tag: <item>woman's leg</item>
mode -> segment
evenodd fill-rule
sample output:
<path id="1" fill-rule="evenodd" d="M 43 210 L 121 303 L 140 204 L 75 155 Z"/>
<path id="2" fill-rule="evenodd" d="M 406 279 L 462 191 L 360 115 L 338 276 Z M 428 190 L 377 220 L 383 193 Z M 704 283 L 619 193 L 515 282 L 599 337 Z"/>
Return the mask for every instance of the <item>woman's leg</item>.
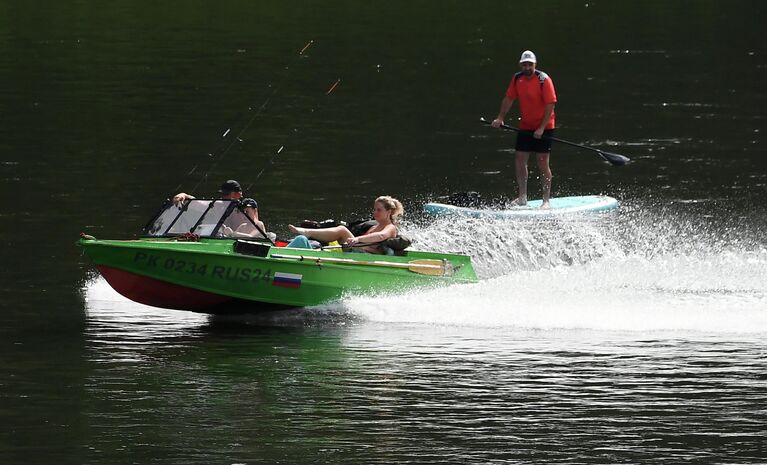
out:
<path id="1" fill-rule="evenodd" d="M 286 247 L 291 248 L 295 248 L 312 249 L 311 245 L 307 237 L 303 235 L 297 235 L 288 243 Z"/>
<path id="2" fill-rule="evenodd" d="M 307 236 L 309 238 L 324 242 L 338 241 L 339 243 L 343 243 L 355 236 L 344 226 L 338 226 L 330 228 L 314 229 L 296 227 L 292 225 L 288 225 L 289 230 L 293 233 Z"/>

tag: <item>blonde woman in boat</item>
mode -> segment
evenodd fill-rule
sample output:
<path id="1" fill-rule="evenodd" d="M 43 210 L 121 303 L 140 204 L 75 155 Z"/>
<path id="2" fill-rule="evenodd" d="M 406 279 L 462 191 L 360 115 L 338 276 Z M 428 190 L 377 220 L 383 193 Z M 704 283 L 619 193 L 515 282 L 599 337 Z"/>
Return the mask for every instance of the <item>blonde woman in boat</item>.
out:
<path id="1" fill-rule="evenodd" d="M 291 232 L 315 240 L 325 242 L 337 241 L 342 244 L 364 252 L 381 254 L 385 252 L 379 242 L 398 236 L 398 231 L 396 226 L 404 212 L 401 202 L 389 196 L 379 196 L 374 203 L 373 216 L 377 223 L 363 234 L 356 236 L 344 226 L 339 226 L 328 228 L 316 229 L 302 228 L 289 225 L 288 227 Z M 374 244 L 368 246 L 363 244 Z"/>

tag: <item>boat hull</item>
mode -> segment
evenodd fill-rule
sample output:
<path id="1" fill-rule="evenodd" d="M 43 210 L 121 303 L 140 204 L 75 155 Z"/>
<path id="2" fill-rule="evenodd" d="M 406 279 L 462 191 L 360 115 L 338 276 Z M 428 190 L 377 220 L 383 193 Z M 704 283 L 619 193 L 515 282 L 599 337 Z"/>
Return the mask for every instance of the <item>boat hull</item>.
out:
<path id="1" fill-rule="evenodd" d="M 236 248 L 237 240 L 205 239 L 198 242 L 182 242 L 165 239 L 118 241 L 81 239 L 80 244 L 106 280 L 117 292 L 134 301 L 153 306 L 207 313 L 257 312 L 282 308 L 312 306 L 330 302 L 351 295 L 477 281 L 468 256 L 423 252 L 411 252 L 401 257 L 300 249 L 277 248 L 266 246 Z M 441 257 L 453 271 L 449 276 L 424 275 L 418 265 L 408 269 L 409 264 L 422 260 L 435 261 Z"/>
<path id="2" fill-rule="evenodd" d="M 550 199 L 550 209 L 541 209 L 542 200 L 532 200 L 525 206 L 502 209 L 486 209 L 463 207 L 439 203 L 428 203 L 424 205 L 424 212 L 436 216 L 450 216 L 448 215 L 476 218 L 503 219 L 517 219 L 546 217 L 577 214 L 582 213 L 597 213 L 616 209 L 619 205 L 618 201 L 612 197 L 600 195 L 558 197 Z"/>

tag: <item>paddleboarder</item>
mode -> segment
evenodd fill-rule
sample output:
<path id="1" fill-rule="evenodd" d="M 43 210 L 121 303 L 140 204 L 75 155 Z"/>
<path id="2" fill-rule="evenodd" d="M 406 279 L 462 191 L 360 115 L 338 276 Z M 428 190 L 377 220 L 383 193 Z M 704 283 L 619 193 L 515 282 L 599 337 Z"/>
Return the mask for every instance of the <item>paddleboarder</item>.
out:
<path id="1" fill-rule="evenodd" d="M 515 169 L 518 188 L 518 195 L 511 205 L 527 205 L 528 160 L 531 153 L 535 153 L 542 180 L 543 200 L 541 208 L 550 208 L 550 200 L 552 176 L 549 164 L 552 138 L 554 134 L 555 122 L 554 108 L 557 101 L 554 85 L 550 76 L 537 69 L 537 58 L 531 50 L 525 50 L 521 55 L 519 63 L 521 71 L 515 74 L 501 103 L 498 115 L 492 123 L 493 127 L 498 128 L 504 124 L 504 120 L 514 101 L 519 99 L 520 115 L 519 130 L 515 147 Z"/>

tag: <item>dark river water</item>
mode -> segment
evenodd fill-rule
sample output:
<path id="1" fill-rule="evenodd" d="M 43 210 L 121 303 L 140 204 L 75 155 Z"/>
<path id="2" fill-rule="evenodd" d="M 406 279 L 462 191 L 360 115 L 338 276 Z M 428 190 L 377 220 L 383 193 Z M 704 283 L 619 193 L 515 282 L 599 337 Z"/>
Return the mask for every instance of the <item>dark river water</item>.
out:
<path id="1" fill-rule="evenodd" d="M 288 2 L 97 2 L 87 0 L 48 3 L 0 1 L 0 293 L 0 464 L 211 463 L 767 463 L 767 151 L 764 147 L 767 69 L 767 9 L 761 1 L 537 2 Z M 377 194 L 394 195 L 406 205 L 404 226 L 419 249 L 470 253 L 480 283 L 411 293 L 355 297 L 321 307 L 266 315 L 223 318 L 150 308 L 123 299 L 97 274 L 74 243 L 82 231 L 100 238 L 133 238 L 166 197 L 181 190 L 210 196 L 226 178 L 237 178 L 258 203 L 268 229 L 287 238 L 287 224 L 304 219 L 366 217 Z M 631 156 L 633 163 L 619 168 L 603 163 L 596 153 L 556 144 L 552 153 L 555 195 L 609 194 L 622 201 L 619 211 L 606 215 L 533 222 L 434 220 L 421 214 L 423 203 L 452 192 L 477 191 L 492 199 L 514 196 L 513 136 L 479 124 L 480 116 L 492 119 L 524 49 L 532 49 L 556 85 L 558 138 Z M 531 198 L 541 187 L 532 167 Z"/>

